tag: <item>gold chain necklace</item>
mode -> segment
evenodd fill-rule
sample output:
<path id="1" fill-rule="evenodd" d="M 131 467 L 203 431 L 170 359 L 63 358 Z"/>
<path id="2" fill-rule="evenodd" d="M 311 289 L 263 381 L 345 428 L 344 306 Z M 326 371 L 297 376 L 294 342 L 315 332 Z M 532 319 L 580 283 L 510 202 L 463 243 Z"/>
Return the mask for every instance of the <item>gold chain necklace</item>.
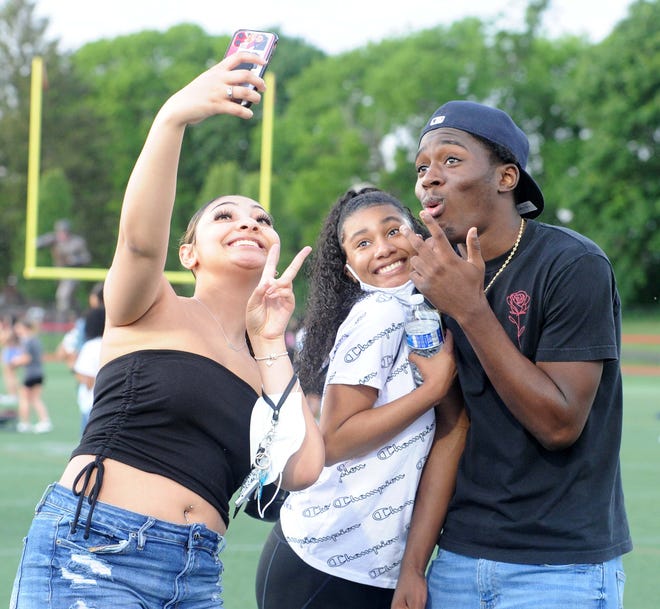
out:
<path id="1" fill-rule="evenodd" d="M 214 320 L 221 330 L 226 342 L 230 349 L 236 352 L 239 352 L 247 347 L 247 344 L 244 342 L 243 346 L 236 347 L 230 342 L 222 325 L 218 319 L 203 301 L 195 296 L 191 298 L 203 306 L 203 307 Z"/>
<path id="2" fill-rule="evenodd" d="M 511 251 L 509 255 L 505 261 L 490 281 L 484 290 L 484 294 L 487 293 L 490 288 L 493 284 L 497 278 L 504 270 L 507 266 L 515 254 L 517 250 L 520 243 L 523 232 L 526 224 L 526 219 L 522 218 L 517 238 Z"/>

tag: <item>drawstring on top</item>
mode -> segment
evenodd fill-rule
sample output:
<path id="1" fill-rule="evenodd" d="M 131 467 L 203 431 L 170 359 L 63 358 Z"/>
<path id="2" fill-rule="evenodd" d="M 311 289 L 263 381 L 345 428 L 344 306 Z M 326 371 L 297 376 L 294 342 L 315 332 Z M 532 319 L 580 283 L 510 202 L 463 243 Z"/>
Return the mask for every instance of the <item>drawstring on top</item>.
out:
<path id="1" fill-rule="evenodd" d="M 88 539 L 89 537 L 93 513 L 96 506 L 103 481 L 105 467 L 103 462 L 104 457 L 99 455 L 82 469 L 74 480 L 72 491 L 75 496 L 79 497 L 73 521 L 70 528 L 71 533 L 76 533 L 80 515 L 85 497 L 85 492 L 93 474 L 96 470 L 96 478 L 94 484 L 87 497 L 90 507 L 85 524 L 84 534 L 84 538 Z M 78 489 L 80 481 L 84 475 L 84 479 L 79 491 Z"/>

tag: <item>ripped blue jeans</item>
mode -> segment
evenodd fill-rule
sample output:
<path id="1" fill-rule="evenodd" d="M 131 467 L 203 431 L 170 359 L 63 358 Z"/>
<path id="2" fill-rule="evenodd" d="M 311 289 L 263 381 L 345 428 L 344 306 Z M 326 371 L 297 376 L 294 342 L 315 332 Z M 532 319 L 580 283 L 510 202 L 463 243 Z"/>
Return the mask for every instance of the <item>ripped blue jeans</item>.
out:
<path id="1" fill-rule="evenodd" d="M 60 609 L 64 608 L 125 609 L 141 608 L 216 609 L 223 606 L 221 580 L 223 568 L 219 556 L 225 544 L 224 537 L 200 524 L 180 525 L 162 521 L 99 502 L 94 510 L 89 537 L 84 539 L 84 526 L 72 527 L 78 500 L 69 489 L 53 483 L 47 490 L 37 506 L 35 516 L 27 536 L 12 593 L 10 609 Z M 86 501 L 79 519 L 84 522 L 89 508 Z"/>

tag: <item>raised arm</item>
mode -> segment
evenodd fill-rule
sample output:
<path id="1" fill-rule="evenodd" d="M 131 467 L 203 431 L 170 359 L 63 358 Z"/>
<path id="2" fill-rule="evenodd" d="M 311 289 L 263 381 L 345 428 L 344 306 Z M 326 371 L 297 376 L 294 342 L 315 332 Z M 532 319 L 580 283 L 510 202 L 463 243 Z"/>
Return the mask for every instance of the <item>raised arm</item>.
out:
<path id="1" fill-rule="evenodd" d="M 228 88 L 233 86 L 233 96 L 257 103 L 260 99 L 260 93 L 238 85 L 247 81 L 263 92 L 265 85 L 263 80 L 246 70 L 231 70 L 243 61 L 260 62 L 252 53 L 236 53 L 203 73 L 168 99 L 157 114 L 129 179 L 121 211 L 117 246 L 112 264 L 105 283 L 105 301 L 108 318 L 111 324 L 117 326 L 131 324 L 145 314 L 155 302 L 165 285 L 163 278 L 177 178 L 179 159 L 185 128 L 216 114 L 226 114 L 249 120 L 253 111 L 232 101 L 228 95 Z"/>

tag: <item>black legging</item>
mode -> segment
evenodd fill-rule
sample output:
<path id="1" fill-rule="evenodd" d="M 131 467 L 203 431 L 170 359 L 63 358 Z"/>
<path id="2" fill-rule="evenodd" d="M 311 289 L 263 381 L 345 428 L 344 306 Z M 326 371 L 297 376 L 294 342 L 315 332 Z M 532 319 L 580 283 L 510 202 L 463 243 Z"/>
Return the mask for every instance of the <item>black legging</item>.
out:
<path id="1" fill-rule="evenodd" d="M 361 584 L 330 575 L 313 568 L 299 558 L 286 542 L 278 520 L 267 538 L 258 565 L 256 577 L 256 587 L 257 603 L 259 609 L 390 609 L 394 590 Z"/>

